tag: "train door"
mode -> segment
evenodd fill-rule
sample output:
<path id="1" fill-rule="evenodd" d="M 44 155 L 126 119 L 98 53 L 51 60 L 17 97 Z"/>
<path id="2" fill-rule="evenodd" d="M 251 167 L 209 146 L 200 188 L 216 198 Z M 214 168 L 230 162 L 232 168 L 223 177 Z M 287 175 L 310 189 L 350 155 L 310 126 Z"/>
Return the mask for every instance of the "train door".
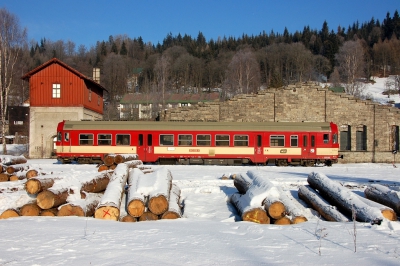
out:
<path id="1" fill-rule="evenodd" d="M 62 147 L 61 148 L 63 153 L 70 152 L 71 152 L 71 143 L 70 136 L 69 132 L 63 132 L 63 140 L 61 142 Z"/>
<path id="2" fill-rule="evenodd" d="M 138 134 L 138 140 L 137 153 L 138 155 L 140 160 L 144 162 L 148 162 L 153 160 L 153 141 L 152 134 Z"/>
<path id="3" fill-rule="evenodd" d="M 307 158 L 314 157 L 315 153 L 316 136 L 314 134 L 304 133 L 302 136 L 302 156 L 303 158 Z"/>
<path id="4" fill-rule="evenodd" d="M 262 147 L 263 145 L 262 140 L 262 136 L 261 134 L 257 134 L 256 136 L 255 143 L 255 155 L 253 161 L 255 163 L 265 163 L 263 152 L 263 148 Z"/>

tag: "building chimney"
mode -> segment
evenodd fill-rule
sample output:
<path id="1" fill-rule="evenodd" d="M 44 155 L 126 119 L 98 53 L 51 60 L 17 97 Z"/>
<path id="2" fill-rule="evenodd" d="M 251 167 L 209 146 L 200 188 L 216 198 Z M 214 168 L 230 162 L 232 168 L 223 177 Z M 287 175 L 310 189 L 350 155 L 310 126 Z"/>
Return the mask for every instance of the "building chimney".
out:
<path id="1" fill-rule="evenodd" d="M 98 83 L 100 84 L 100 68 L 93 68 L 93 80 Z"/>

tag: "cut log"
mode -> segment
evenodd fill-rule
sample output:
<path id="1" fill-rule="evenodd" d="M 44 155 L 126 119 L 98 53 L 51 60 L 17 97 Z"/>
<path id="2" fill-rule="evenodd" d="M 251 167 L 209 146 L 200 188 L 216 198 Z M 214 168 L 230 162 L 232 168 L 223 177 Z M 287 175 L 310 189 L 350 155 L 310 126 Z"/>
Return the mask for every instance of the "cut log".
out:
<path id="1" fill-rule="evenodd" d="M 282 217 L 276 220 L 273 220 L 273 224 L 280 225 L 288 225 L 292 224 L 291 219 L 289 217 L 285 216 L 283 217 Z"/>
<path id="2" fill-rule="evenodd" d="M 38 173 L 40 172 L 35 169 L 31 169 L 27 171 L 26 174 L 26 178 L 28 179 L 39 176 L 40 175 L 42 175 L 42 173 Z"/>
<path id="3" fill-rule="evenodd" d="M 285 207 L 283 203 L 281 201 L 277 200 L 272 201 L 268 198 L 266 198 L 264 202 L 264 207 L 267 213 L 270 217 L 271 218 L 276 220 L 284 217 L 285 215 Z"/>
<path id="4" fill-rule="evenodd" d="M 239 192 L 241 194 L 245 194 L 246 192 L 249 188 L 252 182 L 251 178 L 248 175 L 244 174 L 237 174 L 234 179 L 234 185 Z"/>
<path id="5" fill-rule="evenodd" d="M 68 188 L 64 188 L 59 190 L 54 191 L 48 190 L 40 192 L 37 196 L 37 203 L 40 208 L 44 209 L 48 209 L 59 206 L 66 203 L 67 198 L 69 194 L 69 190 Z"/>
<path id="6" fill-rule="evenodd" d="M 102 219 L 118 221 L 119 220 L 121 200 L 124 193 L 124 189 L 127 182 L 129 170 L 131 166 L 125 163 L 118 165 L 111 177 L 108 185 L 104 193 L 94 214 L 95 218 Z"/>
<path id="7" fill-rule="evenodd" d="M 104 191 L 109 183 L 112 173 L 111 171 L 106 171 L 108 172 L 103 172 L 95 176 L 93 179 L 82 184 L 81 191 L 87 192 L 90 193 L 96 193 Z"/>
<path id="8" fill-rule="evenodd" d="M 140 216 L 139 221 L 154 221 L 159 219 L 157 215 L 149 211 L 146 211 Z"/>
<path id="9" fill-rule="evenodd" d="M 168 210 L 162 214 L 161 219 L 174 219 L 181 218 L 182 213 L 181 211 L 181 207 L 179 203 L 181 192 L 179 188 L 176 184 L 172 184 L 171 191 L 170 190 L 169 205 Z"/>
<path id="10" fill-rule="evenodd" d="M 114 160 L 115 154 L 107 154 L 104 158 L 104 163 L 103 161 L 104 165 L 105 165 L 109 167 L 113 165 L 114 164 Z"/>
<path id="11" fill-rule="evenodd" d="M 0 214 L 0 219 L 6 219 L 15 217 L 19 217 L 20 216 L 17 210 L 13 209 L 8 209 L 6 210 Z"/>
<path id="12" fill-rule="evenodd" d="M 114 158 L 114 164 L 118 164 L 123 163 L 128 161 L 137 160 L 139 159 L 137 154 L 116 154 Z"/>
<path id="13" fill-rule="evenodd" d="M 397 214 L 398 215 L 400 215 L 400 192 L 391 189 L 385 186 L 378 184 L 372 184 L 364 190 L 365 197 L 371 200 L 387 206 L 393 209 Z"/>
<path id="14" fill-rule="evenodd" d="M 347 188 L 336 182 L 330 179 L 325 175 L 321 173 L 312 172 L 309 175 L 307 180 L 311 187 L 319 191 L 320 195 L 322 195 L 327 201 L 336 206 L 351 217 L 353 209 L 356 213 L 356 220 L 362 222 L 369 222 L 378 220 L 382 220 L 386 219 L 378 208 L 372 207 L 361 200 L 359 198 L 357 195 Z"/>
<path id="15" fill-rule="evenodd" d="M 109 170 L 109 166 L 103 164 L 98 167 L 98 172 L 106 171 Z"/>
<path id="16" fill-rule="evenodd" d="M 77 200 L 70 201 L 67 203 L 59 207 L 58 216 L 72 216 L 89 217 L 93 216 L 96 208 L 101 199 L 102 195 L 97 193 L 87 193 L 85 197 Z"/>
<path id="17" fill-rule="evenodd" d="M 18 164 L 7 166 L 6 171 L 8 174 L 12 174 L 16 172 L 23 171 L 27 171 L 31 167 L 29 163 L 28 165 L 27 163 L 25 164 Z"/>
<path id="18" fill-rule="evenodd" d="M 6 173 L 0 173 L 0 182 L 5 182 L 9 181 L 9 175 Z"/>
<path id="19" fill-rule="evenodd" d="M 248 221 L 263 224 L 268 224 L 270 223 L 270 219 L 264 209 L 260 207 L 252 206 L 249 201 L 249 198 L 244 194 L 235 193 L 231 196 L 230 200 L 236 208 L 238 211 L 243 221 Z"/>
<path id="20" fill-rule="evenodd" d="M 20 215 L 23 216 L 39 216 L 40 212 L 41 212 L 41 208 L 35 203 L 30 203 L 23 205 L 20 209 Z"/>
<path id="21" fill-rule="evenodd" d="M 269 216 L 271 218 L 275 220 L 285 217 L 286 213 L 286 211 L 284 203 L 282 203 L 281 198 L 281 194 L 280 196 L 281 191 L 279 190 L 274 186 L 270 187 L 267 195 L 263 203 L 264 207 L 264 208 Z"/>
<path id="22" fill-rule="evenodd" d="M 137 218 L 134 217 L 128 214 L 123 216 L 120 218 L 121 223 L 122 222 L 137 222 Z"/>
<path id="23" fill-rule="evenodd" d="M 299 198 L 301 199 L 315 210 L 324 218 L 328 221 L 344 222 L 348 222 L 349 220 L 347 217 L 337 210 L 335 206 L 330 205 L 319 193 L 307 185 L 308 186 L 300 186 L 298 192 Z"/>
<path id="24" fill-rule="evenodd" d="M 40 216 L 57 216 L 58 212 L 58 208 L 50 208 L 52 209 L 43 210 L 41 211 Z"/>
<path id="25" fill-rule="evenodd" d="M 393 221 L 397 221 L 397 216 L 395 212 L 392 208 L 371 200 L 367 198 L 362 197 L 361 195 L 355 194 L 358 198 L 366 204 L 372 207 L 379 209 L 384 217 L 389 220 Z"/>
<path id="26" fill-rule="evenodd" d="M 22 164 L 27 163 L 27 159 L 23 156 L 4 155 L 3 155 L 0 155 L 0 163 L 7 166 L 9 165 Z"/>
<path id="27" fill-rule="evenodd" d="M 144 173 L 139 169 L 135 168 L 130 171 L 128 180 L 128 184 L 129 186 L 127 192 L 127 203 L 126 207 L 128 214 L 132 216 L 133 217 L 138 217 L 142 216 L 145 210 L 146 200 L 147 198 L 145 194 L 139 191 L 141 178 L 143 178 Z"/>
<path id="28" fill-rule="evenodd" d="M 146 176 L 146 180 L 150 181 L 153 185 L 153 190 L 149 191 L 148 207 L 150 211 L 156 215 L 160 215 L 164 213 L 164 212 L 168 210 L 169 204 L 168 200 L 172 184 L 172 176 L 171 171 L 163 167 L 156 171 L 147 175 Z"/>
<path id="29" fill-rule="evenodd" d="M 25 174 L 19 175 L 21 174 L 14 174 L 10 176 L 9 177 L 9 181 L 17 181 L 26 179 L 26 175 Z"/>
<path id="30" fill-rule="evenodd" d="M 285 207 L 285 211 L 287 216 L 291 216 L 291 222 L 292 224 L 296 224 L 308 221 L 304 214 L 306 210 L 302 207 L 300 207 L 300 203 L 296 203 L 294 198 L 291 196 L 289 197 L 285 191 L 283 191 L 280 187 L 276 187 L 279 192 L 279 197 L 280 201 L 284 204 Z"/>
<path id="31" fill-rule="evenodd" d="M 119 208 L 113 206 L 109 206 L 105 205 L 106 206 L 97 207 L 97 209 L 95 211 L 95 218 L 99 219 L 110 220 L 118 221 L 120 213 L 120 212 Z"/>
<path id="32" fill-rule="evenodd" d="M 37 194 L 43 191 L 44 190 L 46 190 L 53 186 L 55 178 L 51 178 L 41 177 L 42 178 L 37 177 L 37 178 L 29 178 L 25 184 L 25 189 L 28 193 L 33 194 Z"/>

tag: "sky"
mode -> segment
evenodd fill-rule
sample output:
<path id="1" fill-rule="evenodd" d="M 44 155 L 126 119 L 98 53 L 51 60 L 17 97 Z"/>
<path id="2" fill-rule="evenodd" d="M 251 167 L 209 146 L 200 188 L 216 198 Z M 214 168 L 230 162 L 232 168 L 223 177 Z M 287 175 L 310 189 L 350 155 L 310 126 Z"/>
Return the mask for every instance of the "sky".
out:
<path id="1" fill-rule="evenodd" d="M 174 36 L 187 34 L 195 39 L 200 31 L 205 36 L 207 41 L 224 37 L 239 37 L 243 34 L 252 35 L 257 35 L 263 32 L 270 33 L 273 29 L 274 33 L 283 33 L 285 27 L 292 33 L 303 30 L 304 26 L 308 26 L 312 29 L 320 30 L 325 20 L 330 30 L 336 30 L 339 25 L 346 28 L 357 21 L 361 23 L 370 21 L 372 17 L 382 22 L 388 11 L 392 17 L 395 11 L 400 9 L 400 0 L 340 0 L 332 1 L 310 0 L 305 1 L 293 0 L 274 1 L 262 0 L 252 0 L 248 1 L 238 0 L 173 0 L 169 1 L 161 0 L 139 1 L 79 0 L 43 0 L 39 1 L 23 0 L 1 0 L 0 8 L 5 8 L 20 19 L 20 26 L 28 28 L 28 40 L 39 42 L 43 38 L 53 41 L 61 40 L 74 42 L 77 47 L 82 44 L 89 48 L 95 45 L 97 41 L 107 41 L 110 36 L 125 35 L 132 39 L 141 36 L 144 42 L 161 43 L 170 32 Z"/>

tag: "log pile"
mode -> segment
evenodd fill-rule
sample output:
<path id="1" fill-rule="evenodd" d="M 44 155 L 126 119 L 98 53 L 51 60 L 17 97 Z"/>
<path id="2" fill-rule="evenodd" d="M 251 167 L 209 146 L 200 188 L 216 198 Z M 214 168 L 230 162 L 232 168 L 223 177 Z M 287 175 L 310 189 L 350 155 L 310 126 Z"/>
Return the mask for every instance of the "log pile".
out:
<path id="1" fill-rule="evenodd" d="M 177 187 L 171 190 L 171 204 L 164 199 L 170 199 L 170 192 L 172 185 L 172 176 L 168 170 L 153 171 L 152 167 L 144 167 L 140 160 L 131 160 L 137 157 L 122 156 L 117 162 L 115 169 L 101 172 L 86 173 L 81 177 L 76 177 L 71 174 L 55 174 L 41 175 L 35 170 L 30 178 L 16 182 L 10 182 L 6 189 L 1 189 L 0 193 L 7 193 L 7 197 L 12 196 L 11 206 L 0 206 L 0 219 L 22 216 L 84 216 L 105 219 L 105 217 L 100 217 L 96 212 L 102 213 L 114 220 L 128 221 L 147 220 L 155 219 L 151 210 L 156 213 L 156 219 L 165 218 L 180 217 L 179 200 L 180 191 Z M 125 199 L 128 176 L 132 169 L 140 172 L 142 176 L 148 173 L 150 182 L 161 183 L 157 186 L 153 184 L 152 190 L 148 181 L 140 183 L 146 184 L 145 190 L 146 194 L 146 205 L 142 217 L 134 217 L 127 213 L 125 205 L 120 202 Z M 28 165 L 22 165 L 14 168 L 28 173 L 27 169 L 34 170 Z M 163 193 L 162 176 L 165 180 L 168 188 L 167 193 Z"/>
<path id="2" fill-rule="evenodd" d="M 380 223 L 384 219 L 392 221 L 397 221 L 397 215 L 393 209 L 383 204 L 390 204 L 386 201 L 382 201 L 382 204 L 379 203 L 368 199 L 360 196 L 354 193 L 348 188 L 341 185 L 341 184 L 330 179 L 324 174 L 312 172 L 308 176 L 307 180 L 309 184 L 309 187 L 303 186 L 299 188 L 299 197 L 314 208 L 322 217 L 329 221 L 336 221 L 345 222 L 351 220 L 346 217 L 351 217 L 355 213 L 356 220 L 362 222 Z M 369 194 L 371 199 L 377 199 L 378 189 L 374 186 L 366 189 L 365 194 Z M 388 191 L 386 191 L 381 194 L 388 193 Z"/>
<path id="3" fill-rule="evenodd" d="M 234 181 L 234 185 L 239 192 L 232 195 L 231 201 L 238 211 L 243 221 L 250 221 L 258 223 L 270 223 L 282 225 L 299 223 L 307 221 L 307 219 L 303 213 L 303 209 L 296 203 L 294 198 L 288 196 L 286 192 L 269 181 L 267 177 L 262 175 L 256 171 L 249 171 L 244 175 L 235 175 Z"/>
<path id="4" fill-rule="evenodd" d="M 29 178 L 33 176 L 38 176 L 39 172 L 31 167 L 27 162 L 26 158 L 22 156 L 0 155 L 0 182 L 14 181 L 23 180 Z"/>
<path id="5" fill-rule="evenodd" d="M 118 164 L 134 160 L 139 160 L 138 155 L 136 154 L 109 154 L 105 155 L 103 160 L 103 164 L 99 165 L 98 167 L 98 171 L 101 172 L 107 170 L 114 170 L 117 166 Z"/>
<path id="6" fill-rule="evenodd" d="M 174 219 L 181 218 L 182 212 L 180 202 L 180 196 L 181 192 L 178 186 L 172 183 L 172 175 L 170 171 L 164 167 L 146 174 L 138 168 L 133 169 L 129 174 L 127 191 L 126 196 L 126 211 L 129 216 L 138 221 L 151 221 L 161 219 Z"/>

